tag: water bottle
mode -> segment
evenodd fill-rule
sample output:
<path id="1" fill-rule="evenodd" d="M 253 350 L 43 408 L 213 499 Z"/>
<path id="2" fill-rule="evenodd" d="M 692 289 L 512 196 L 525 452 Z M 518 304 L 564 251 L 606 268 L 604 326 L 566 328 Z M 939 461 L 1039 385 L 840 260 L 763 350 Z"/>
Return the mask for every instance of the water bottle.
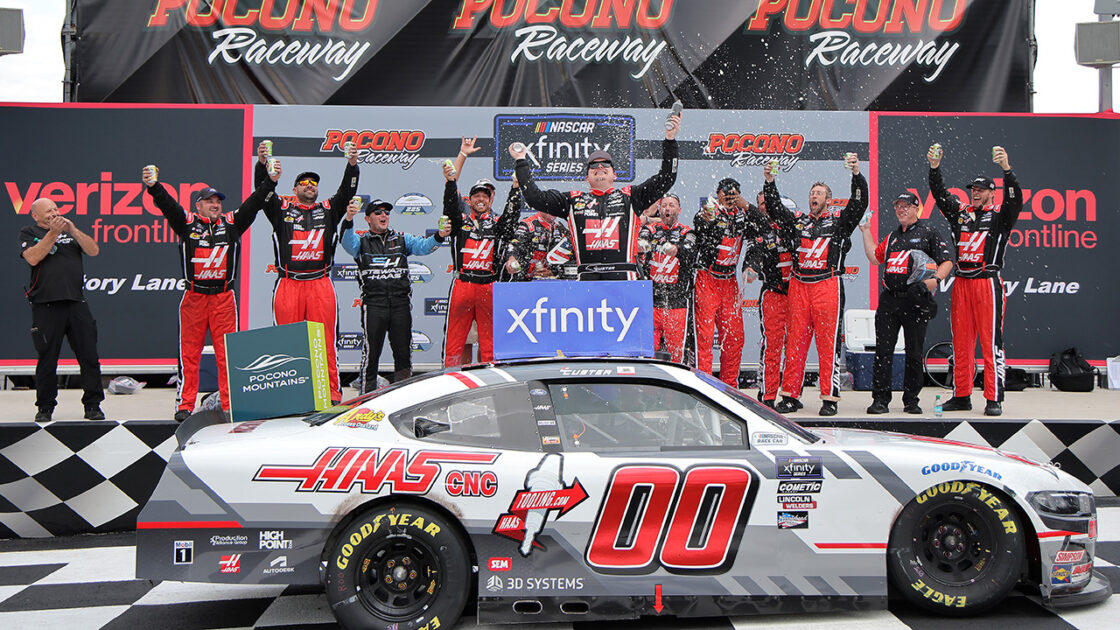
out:
<path id="1" fill-rule="evenodd" d="M 943 409 L 941 401 L 940 395 L 935 395 L 934 412 L 934 416 L 940 418 L 943 414 Z"/>

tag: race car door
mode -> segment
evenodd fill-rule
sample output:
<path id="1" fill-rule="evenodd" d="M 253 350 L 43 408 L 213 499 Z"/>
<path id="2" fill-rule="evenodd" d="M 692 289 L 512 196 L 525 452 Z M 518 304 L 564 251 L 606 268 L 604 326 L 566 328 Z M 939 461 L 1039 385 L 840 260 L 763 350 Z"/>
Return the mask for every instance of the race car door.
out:
<path id="1" fill-rule="evenodd" d="M 736 559 L 759 485 L 759 472 L 749 464 L 746 422 L 693 391 L 672 381 L 613 378 L 605 379 L 557 380 L 529 386 L 545 455 L 539 467 L 527 475 L 526 492 L 546 489 L 588 496 L 576 505 L 526 520 L 525 534 L 536 542 L 530 553 L 537 576 L 562 580 L 539 582 L 535 586 L 567 586 L 568 590 L 531 590 L 531 594 L 590 597 L 595 605 L 635 615 L 658 614 L 665 606 L 688 606 L 693 616 L 739 589 L 727 576 Z M 538 496 L 530 507 L 549 508 L 547 496 Z"/>

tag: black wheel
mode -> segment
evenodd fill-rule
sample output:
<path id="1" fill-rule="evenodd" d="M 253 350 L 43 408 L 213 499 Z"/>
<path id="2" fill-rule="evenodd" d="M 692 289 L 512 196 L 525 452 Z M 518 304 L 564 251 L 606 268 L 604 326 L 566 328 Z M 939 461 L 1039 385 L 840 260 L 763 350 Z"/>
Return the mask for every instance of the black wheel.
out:
<path id="1" fill-rule="evenodd" d="M 926 351 L 923 358 L 923 365 L 926 376 L 933 382 L 944 389 L 953 389 L 954 361 L 953 350 L 951 342 L 943 341 L 932 345 Z M 946 366 L 946 372 L 939 371 L 942 365 Z"/>
<path id="2" fill-rule="evenodd" d="M 467 545 L 456 524 L 433 510 L 415 505 L 384 505 L 367 511 L 341 531 L 330 547 L 324 579 L 327 598 L 338 621 L 343 628 L 411 629 L 452 627 L 461 614 L 468 596 L 471 574 Z"/>
<path id="3" fill-rule="evenodd" d="M 888 574 L 892 583 L 909 601 L 922 608 L 942 614 L 957 616 L 976 614 L 1000 602 L 1018 582 L 1024 558 L 1024 540 L 1020 515 L 1005 497 L 976 482 L 953 481 L 942 483 L 926 490 L 905 507 L 896 522 L 890 536 L 888 551 Z"/>

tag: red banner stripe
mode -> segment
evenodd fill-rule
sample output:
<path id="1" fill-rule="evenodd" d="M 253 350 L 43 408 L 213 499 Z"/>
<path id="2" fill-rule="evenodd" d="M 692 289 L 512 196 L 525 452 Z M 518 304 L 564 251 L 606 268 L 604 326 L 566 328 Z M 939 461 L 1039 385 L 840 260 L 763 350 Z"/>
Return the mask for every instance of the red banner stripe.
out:
<path id="1" fill-rule="evenodd" d="M 173 522 L 137 522 L 136 529 L 192 529 L 215 528 L 242 528 L 241 523 L 234 521 L 201 521 L 179 522 L 171 521 Z"/>

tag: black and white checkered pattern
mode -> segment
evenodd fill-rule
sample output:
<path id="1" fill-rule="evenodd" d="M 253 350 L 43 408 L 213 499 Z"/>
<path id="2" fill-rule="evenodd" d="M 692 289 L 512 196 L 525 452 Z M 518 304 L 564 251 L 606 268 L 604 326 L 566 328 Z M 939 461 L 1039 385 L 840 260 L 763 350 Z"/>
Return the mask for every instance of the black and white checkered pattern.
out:
<path id="1" fill-rule="evenodd" d="M 103 422 L 56 422 L 45 425 L 10 423 L 0 426 L 0 538 L 61 536 L 81 533 L 127 531 L 135 528 L 136 515 L 153 491 L 175 446 L 173 434 L 177 424 L 165 421 Z"/>
<path id="2" fill-rule="evenodd" d="M 0 541 L 0 628 L 120 629 L 151 628 L 190 630 L 206 628 L 337 628 L 323 593 L 313 587 L 215 585 L 134 579 L 134 538 L 130 533 L 68 538 Z M 800 630 L 810 625 L 820 630 L 856 628 L 960 630 L 962 621 L 921 612 L 903 601 L 892 601 L 888 610 L 813 615 L 807 614 L 728 618 L 681 619 L 648 617 L 628 622 L 590 622 L 480 626 L 469 613 L 460 620 L 456 629 L 533 630 Z M 1021 630 L 1113 628 L 1120 609 L 1120 596 L 1115 595 L 1102 604 L 1053 612 L 1044 609 L 1024 594 L 1015 592 L 1002 604 L 967 623 L 971 627 L 998 628 L 1014 627 Z M 1095 566 L 1111 580 L 1115 592 L 1120 584 L 1120 506 L 1099 508 L 1100 535 Z"/>
<path id="3" fill-rule="evenodd" d="M 0 423 L 0 538 L 30 538 L 132 530 L 140 508 L 151 495 L 175 446 L 174 432 L 178 425 L 168 421 L 95 422 L 81 421 L 45 424 Z M 949 418 L 915 419 L 821 418 L 794 417 L 806 426 L 830 426 L 902 432 L 991 446 L 1041 461 L 1051 461 L 1090 486 L 1097 496 L 1120 496 L 1120 421 L 1078 420 L 953 419 Z"/>

